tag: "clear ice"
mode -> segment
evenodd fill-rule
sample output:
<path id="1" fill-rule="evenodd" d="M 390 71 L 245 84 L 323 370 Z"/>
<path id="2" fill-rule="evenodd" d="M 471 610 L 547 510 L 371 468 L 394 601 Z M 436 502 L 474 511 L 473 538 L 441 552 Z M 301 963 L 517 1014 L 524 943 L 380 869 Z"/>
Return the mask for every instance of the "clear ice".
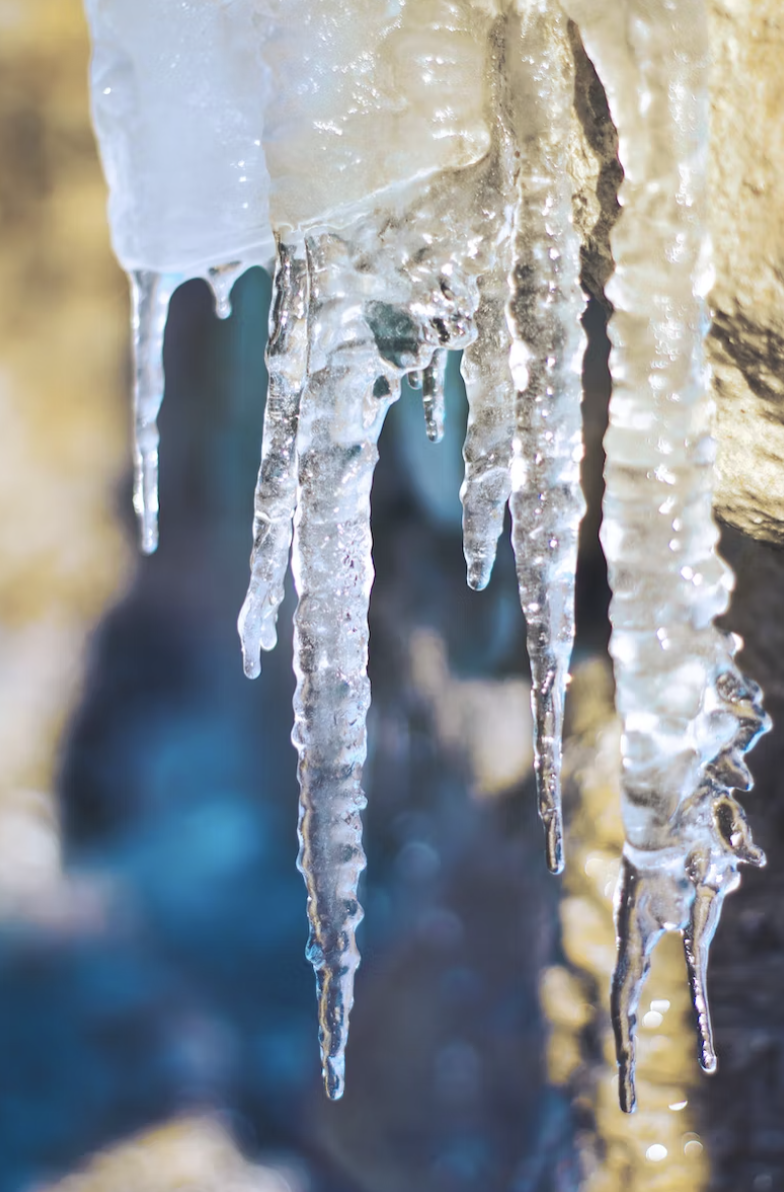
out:
<path id="1" fill-rule="evenodd" d="M 612 397 L 603 537 L 613 590 L 612 647 L 624 733 L 624 816 L 627 838 L 617 899 L 618 959 L 612 994 L 623 1108 L 634 1106 L 634 1031 L 638 1001 L 654 944 L 665 930 L 682 931 L 705 1069 L 715 1066 L 706 988 L 708 952 L 725 894 L 737 884 L 738 863 L 763 863 L 732 790 L 752 783 L 742 755 L 767 726 L 758 691 L 734 666 L 735 641 L 712 626 L 727 604 L 730 575 L 718 558 L 711 509 L 713 447 L 704 344 L 711 259 L 706 227 L 707 83 L 706 0 L 455 0 L 240 0 L 161 6 L 157 0 L 85 0 L 93 38 L 93 114 L 109 187 L 113 243 L 132 283 L 136 378 L 136 505 L 146 552 L 157 547 L 158 415 L 163 393 L 162 347 L 168 301 L 180 280 L 201 276 L 213 287 L 219 317 L 229 316 L 231 284 L 252 263 L 275 267 L 267 356 L 269 385 L 255 507 L 250 587 L 238 621 L 246 674 L 259 675 L 261 651 L 272 649 L 290 554 L 296 588 L 294 740 L 300 758 L 299 866 L 307 883 L 308 957 L 316 971 L 323 1078 L 330 1098 L 343 1092 L 346 1042 L 359 952 L 362 774 L 366 753 L 368 610 L 372 580 L 370 502 L 379 431 L 404 378 L 421 393 L 426 434 L 436 443 L 443 436 L 445 354 L 460 349 L 469 407 L 462 500 L 467 582 L 478 591 L 489 582 L 507 507 L 528 634 L 538 794 L 550 870 L 563 868 L 560 768 L 564 700 L 574 633 L 574 587 L 580 517 L 582 310 L 579 239 L 573 227 L 569 160 L 574 84 L 567 18 L 575 20 L 605 87 L 620 137 L 624 214 L 614 235 Z"/>

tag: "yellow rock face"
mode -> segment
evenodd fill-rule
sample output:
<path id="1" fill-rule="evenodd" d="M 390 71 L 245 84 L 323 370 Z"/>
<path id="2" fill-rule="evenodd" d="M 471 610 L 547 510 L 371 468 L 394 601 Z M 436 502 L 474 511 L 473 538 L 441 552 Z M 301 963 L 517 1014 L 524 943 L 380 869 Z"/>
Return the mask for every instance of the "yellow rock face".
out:
<path id="1" fill-rule="evenodd" d="M 712 0 L 713 89 L 712 226 L 718 279 L 712 297 L 716 315 L 710 343 L 718 408 L 719 446 L 716 509 L 721 517 L 754 536 L 784 542 L 784 116 L 784 9 L 779 0 Z"/>

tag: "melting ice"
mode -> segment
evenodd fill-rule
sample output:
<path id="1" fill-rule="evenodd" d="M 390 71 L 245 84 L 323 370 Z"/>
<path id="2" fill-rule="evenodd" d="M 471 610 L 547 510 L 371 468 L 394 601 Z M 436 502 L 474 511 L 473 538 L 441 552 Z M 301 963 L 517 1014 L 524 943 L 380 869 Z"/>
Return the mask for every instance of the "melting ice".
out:
<path id="1" fill-rule="evenodd" d="M 625 212 L 614 239 L 614 354 L 603 539 L 613 587 L 613 654 L 624 730 L 624 814 L 627 838 L 618 897 L 619 956 L 612 994 L 624 1109 L 633 1109 L 635 1015 L 652 948 L 664 930 L 680 930 L 684 939 L 705 1067 L 715 1066 L 705 981 L 708 950 L 725 893 L 736 885 L 738 862 L 763 863 L 732 791 L 751 784 L 742 756 L 766 725 L 759 692 L 734 666 L 735 642 L 712 627 L 730 588 L 711 516 L 710 398 L 703 346 L 710 253 L 705 227 L 707 126 L 705 0 L 564 0 L 428 0 L 288 0 L 196 0 L 173 7 L 151 0 L 85 0 L 93 38 L 92 107 L 109 190 L 114 250 L 131 278 L 135 356 L 135 502 L 145 552 L 157 548 L 158 415 L 164 390 L 162 347 L 169 298 L 182 279 L 205 277 L 225 318 L 232 282 L 256 262 L 275 271 L 268 348 L 269 386 L 254 515 L 250 586 L 239 620 L 246 674 L 260 674 L 260 651 L 272 649 L 289 558 L 296 583 L 294 741 L 300 757 L 299 865 L 308 888 L 309 958 L 316 972 L 323 1071 L 328 1096 L 341 1096 L 357 951 L 366 719 L 369 703 L 367 614 L 372 581 L 370 498 L 380 430 L 405 376 L 422 393 L 426 434 L 437 442 L 443 431 L 445 353 L 462 348 L 469 413 L 462 495 L 468 583 L 479 590 L 489 582 L 506 508 L 511 512 L 520 597 L 528 628 L 539 806 L 550 870 L 563 868 L 560 774 L 563 705 L 574 632 L 574 586 L 580 518 L 582 298 L 568 161 L 574 82 L 566 18 L 575 20 L 605 86 L 620 136 Z"/>

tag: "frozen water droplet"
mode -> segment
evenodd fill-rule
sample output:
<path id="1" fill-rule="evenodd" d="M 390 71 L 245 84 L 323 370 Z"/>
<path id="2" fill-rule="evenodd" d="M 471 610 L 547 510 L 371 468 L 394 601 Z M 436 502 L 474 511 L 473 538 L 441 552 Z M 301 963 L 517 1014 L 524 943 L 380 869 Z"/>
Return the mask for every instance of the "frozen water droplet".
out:
<path id="1" fill-rule="evenodd" d="M 242 261 L 234 261 L 222 266 L 212 267 L 207 271 L 206 279 L 213 292 L 215 303 L 215 313 L 220 320 L 227 320 L 232 315 L 231 291 L 235 283 L 248 266 Z"/>

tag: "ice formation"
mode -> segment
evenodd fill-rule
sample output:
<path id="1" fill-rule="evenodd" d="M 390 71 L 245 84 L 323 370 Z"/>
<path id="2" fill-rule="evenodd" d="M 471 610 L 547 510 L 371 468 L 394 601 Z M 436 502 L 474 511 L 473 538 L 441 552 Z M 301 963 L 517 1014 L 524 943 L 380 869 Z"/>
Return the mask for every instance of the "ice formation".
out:
<path id="1" fill-rule="evenodd" d="M 115 251 L 132 280 L 136 360 L 136 503 L 145 551 L 157 546 L 157 415 L 163 393 L 162 342 L 169 297 L 180 280 L 200 275 L 213 285 L 219 314 L 228 314 L 231 283 L 250 263 L 275 264 L 268 350 L 269 386 L 255 510 L 250 586 L 239 620 L 246 674 L 258 675 L 260 650 L 272 649 L 290 552 L 299 602 L 295 620 L 295 728 L 300 780 L 299 861 L 308 892 L 309 958 L 316 971 L 323 1070 L 328 1095 L 341 1096 L 357 952 L 363 764 L 366 752 L 368 606 L 372 581 L 370 498 L 380 429 L 404 377 L 421 390 L 428 437 L 442 436 L 445 352 L 461 349 L 469 410 L 462 495 L 468 581 L 477 590 L 488 584 L 506 508 L 511 511 L 520 596 L 528 627 L 539 804 L 551 870 L 563 867 L 560 786 L 562 712 L 574 631 L 574 585 L 580 517 L 582 301 L 568 159 L 574 85 L 566 17 L 575 19 L 603 81 L 620 135 L 625 213 L 615 237 L 613 392 L 603 538 L 613 585 L 613 651 L 624 730 L 624 812 L 627 836 L 618 901 L 619 960 L 612 993 L 624 1108 L 633 1108 L 633 1036 L 637 1002 L 653 945 L 665 929 L 683 932 L 707 1069 L 714 1063 L 705 987 L 707 952 L 723 899 L 742 861 L 762 863 L 731 789 L 751 784 L 741 755 L 766 726 L 757 691 L 734 667 L 735 643 L 712 627 L 730 588 L 711 516 L 711 410 L 704 353 L 711 252 L 705 229 L 707 124 L 705 0 L 517 0 L 195 0 L 171 6 L 152 0 L 85 0 L 95 47 L 92 74 L 94 118 L 110 189 L 110 215 Z"/>

